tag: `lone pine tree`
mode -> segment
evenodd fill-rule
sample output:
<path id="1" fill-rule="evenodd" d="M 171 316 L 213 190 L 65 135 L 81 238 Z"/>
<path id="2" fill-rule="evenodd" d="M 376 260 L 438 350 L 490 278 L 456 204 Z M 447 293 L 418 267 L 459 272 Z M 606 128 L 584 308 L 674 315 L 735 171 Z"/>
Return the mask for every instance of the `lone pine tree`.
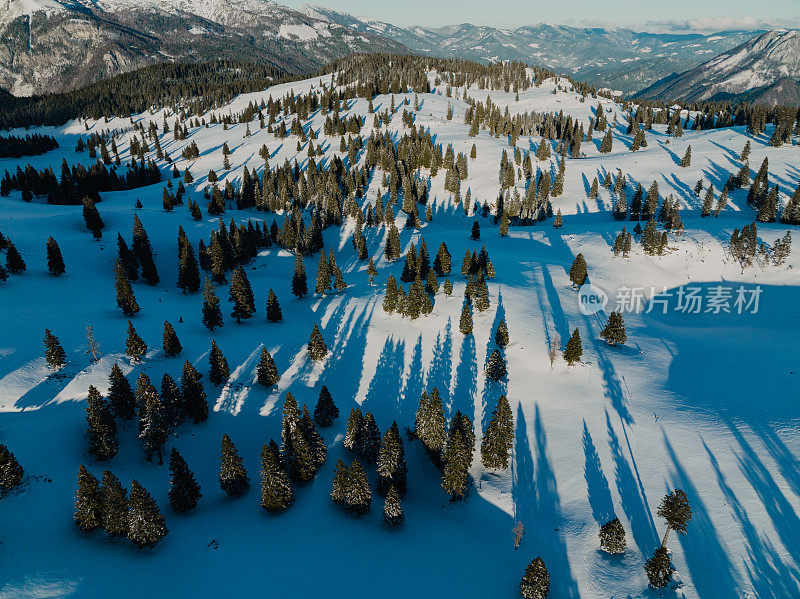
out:
<path id="1" fill-rule="evenodd" d="M 327 386 L 323 385 L 320 390 L 316 406 L 314 412 L 314 420 L 319 426 L 328 427 L 332 425 L 334 420 L 339 417 L 339 409 L 335 404 Z"/>
<path id="2" fill-rule="evenodd" d="M 51 275 L 55 276 L 59 276 L 65 272 L 65 267 L 62 254 L 56 241 L 52 236 L 47 239 L 46 249 L 48 270 Z"/>
<path id="3" fill-rule="evenodd" d="M 231 439 L 226 434 L 222 436 L 221 453 L 221 462 L 219 476 L 220 488 L 230 496 L 235 497 L 240 497 L 249 487 L 249 479 L 240 457 Z"/>
<path id="4" fill-rule="evenodd" d="M 79 465 L 78 486 L 76 492 L 75 509 L 73 518 L 77 526 L 83 531 L 88 533 L 102 526 L 103 518 L 103 503 L 98 481 L 96 477 L 92 474 L 83 465 Z"/>
<path id="5" fill-rule="evenodd" d="M 0 491 L 7 491 L 12 489 L 21 483 L 24 473 L 23 469 L 12 452 L 4 444 L 0 444 Z"/>
<path id="6" fill-rule="evenodd" d="M 257 379 L 258 383 L 267 387 L 270 387 L 278 383 L 280 377 L 278 373 L 276 365 L 271 355 L 266 347 L 262 347 L 261 353 L 257 369 Z"/>
<path id="7" fill-rule="evenodd" d="M 282 320 L 282 311 L 277 298 L 272 288 L 269 288 L 266 310 L 266 317 L 269 322 L 277 322 Z"/>
<path id="8" fill-rule="evenodd" d="M 504 348 L 508 345 L 509 341 L 509 335 L 508 330 L 504 316 L 499 323 L 496 329 L 494 338 L 495 342 L 499 347 Z"/>
<path id="9" fill-rule="evenodd" d="M 294 501 L 294 496 L 289 478 L 283 467 L 278 446 L 274 440 L 270 440 L 263 448 L 261 454 L 261 507 L 269 512 L 274 513 L 286 510 Z"/>
<path id="10" fill-rule="evenodd" d="M 319 361 L 324 359 L 328 355 L 328 350 L 317 324 L 314 324 L 307 346 L 309 357 L 314 361 Z"/>
<path id="11" fill-rule="evenodd" d="M 292 292 L 296 297 L 301 298 L 308 294 L 307 281 L 303 260 L 300 256 L 297 256 L 295 262 L 295 267 L 292 282 Z"/>
<path id="12" fill-rule="evenodd" d="M 181 246 L 177 286 L 185 293 L 193 293 L 199 290 L 200 284 L 200 274 L 198 264 L 193 249 L 189 243 L 183 243 Z"/>
<path id="13" fill-rule="evenodd" d="M 579 331 L 577 327 L 573 332 L 568 342 L 563 355 L 568 364 L 571 365 L 576 362 L 579 362 L 582 355 L 582 344 Z"/>
<path id="14" fill-rule="evenodd" d="M 201 489 L 188 465 L 177 449 L 173 447 L 170 454 L 169 468 L 170 470 L 170 488 L 168 493 L 170 505 L 172 509 L 178 512 L 186 512 L 195 508 L 199 500 L 202 496 Z"/>
<path id="15" fill-rule="evenodd" d="M 167 321 L 165 320 L 162 337 L 162 345 L 165 355 L 172 357 L 181 353 L 182 347 L 173 326 Z"/>
<path id="16" fill-rule="evenodd" d="M 488 424 L 481 443 L 481 457 L 484 468 L 505 469 L 509 466 L 510 453 L 514 439 L 514 424 L 511 409 L 506 396 L 502 395 L 499 399 Z"/>
<path id="17" fill-rule="evenodd" d="M 133 362 L 139 362 L 145 355 L 147 351 L 147 345 L 137 333 L 131 321 L 128 320 L 127 336 L 126 343 L 126 354 L 130 357 Z"/>
<path id="18" fill-rule="evenodd" d="M 549 575 L 545 564 L 541 557 L 537 557 L 527 566 L 520 585 L 520 589 L 522 596 L 526 599 L 544 599 L 548 596 L 550 586 Z"/>
<path id="19" fill-rule="evenodd" d="M 383 520 L 385 524 L 391 528 L 399 526 L 404 521 L 404 515 L 399 494 L 394 486 L 390 486 L 386 494 L 383 511 Z"/>
<path id="20" fill-rule="evenodd" d="M 208 404 L 206 400 L 206 395 L 203 386 L 200 382 L 201 375 L 187 359 L 184 364 L 181 377 L 181 399 L 185 416 L 192 419 L 196 424 L 205 421 L 208 416 Z"/>
<path id="21" fill-rule="evenodd" d="M 626 335 L 624 321 L 620 311 L 612 311 L 610 315 L 607 324 L 599 336 L 611 345 L 625 344 L 627 338 Z"/>
<path id="22" fill-rule="evenodd" d="M 130 492 L 128 518 L 128 538 L 141 548 L 153 546 L 168 533 L 165 520 L 153 498 L 136 480 L 132 480 Z"/>
<path id="23" fill-rule="evenodd" d="M 216 386 L 228 380 L 230 373 L 228 363 L 222 352 L 214 340 L 212 338 L 211 349 L 209 355 L 209 381 Z"/>
<path id="24" fill-rule="evenodd" d="M 246 319 L 251 317 L 256 311 L 253 293 L 251 286 L 244 270 L 241 266 L 238 266 L 233 273 L 229 294 L 229 300 L 235 304 L 231 316 L 237 319 L 237 323 L 241 323 L 241 319 Z"/>
<path id="25" fill-rule="evenodd" d="M 101 482 L 100 489 L 102 505 L 102 525 L 109 537 L 128 537 L 128 503 L 127 492 L 117 477 L 109 471 L 104 471 Z"/>
<path id="26" fill-rule="evenodd" d="M 505 360 L 498 349 L 494 349 L 491 354 L 487 363 L 485 371 L 487 378 L 494 382 L 498 381 L 507 375 L 507 368 Z"/>
<path id="27" fill-rule="evenodd" d="M 472 240 L 476 240 L 480 239 L 480 226 L 477 220 L 475 220 L 472 225 L 470 237 Z"/>
<path id="28" fill-rule="evenodd" d="M 471 335 L 473 331 L 472 304 L 468 297 L 463 303 L 462 310 L 459 322 L 459 329 L 462 334 L 467 335 Z"/>
<path id="29" fill-rule="evenodd" d="M 587 265 L 583 256 L 580 252 L 574 260 L 569 272 L 570 279 L 575 287 L 579 287 L 585 283 L 587 276 Z"/>
<path id="30" fill-rule="evenodd" d="M 51 368 L 56 369 L 60 368 L 66 363 L 66 354 L 57 337 L 51 333 L 50 329 L 45 329 L 44 337 L 45 353 L 45 359 L 47 363 Z"/>
<path id="31" fill-rule="evenodd" d="M 624 529 L 618 518 L 615 518 L 601 526 L 599 533 L 601 548 L 605 551 L 612 554 L 621 554 L 625 552 L 626 548 L 626 541 Z"/>

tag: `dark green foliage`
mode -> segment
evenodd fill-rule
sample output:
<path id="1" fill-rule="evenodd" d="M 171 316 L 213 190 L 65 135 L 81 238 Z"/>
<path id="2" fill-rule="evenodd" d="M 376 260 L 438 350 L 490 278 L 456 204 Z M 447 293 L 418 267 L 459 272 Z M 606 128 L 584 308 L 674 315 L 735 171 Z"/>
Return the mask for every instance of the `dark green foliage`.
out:
<path id="1" fill-rule="evenodd" d="M 506 323 L 505 318 L 503 317 L 497 327 L 494 338 L 496 343 L 499 347 L 504 348 L 508 345 L 509 341 L 509 337 L 508 330 Z"/>
<path id="2" fill-rule="evenodd" d="M 89 386 L 86 410 L 86 416 L 88 428 L 89 450 L 100 461 L 110 460 L 117 453 L 119 445 L 116 434 L 116 425 L 112 414 L 106 402 L 94 386 Z"/>
<path id="3" fill-rule="evenodd" d="M 315 289 L 315 293 L 322 294 L 332 289 L 331 282 L 331 270 L 324 251 L 321 252 L 317 269 L 317 273 Z"/>
<path id="4" fill-rule="evenodd" d="M 109 471 L 104 471 L 100 487 L 102 503 L 102 525 L 109 537 L 128 537 L 128 503 L 127 492 L 115 475 Z"/>
<path id="5" fill-rule="evenodd" d="M 544 599 L 548 596 L 550 584 L 548 571 L 544 562 L 540 557 L 537 557 L 527 566 L 524 575 L 520 584 L 520 589 L 522 596 L 526 599 Z"/>
<path id="6" fill-rule="evenodd" d="M 577 327 L 573 332 L 567 344 L 564 354 L 564 358 L 570 365 L 576 362 L 579 362 L 582 355 L 582 344 L 579 331 Z"/>
<path id="7" fill-rule="evenodd" d="M 242 319 L 250 318 L 256 311 L 253 293 L 249 281 L 243 268 L 239 265 L 234 271 L 230 288 L 229 300 L 234 303 L 234 308 L 231 315 L 240 323 Z"/>
<path id="8" fill-rule="evenodd" d="M 670 530 L 674 530 L 683 536 L 687 531 L 687 526 L 692 517 L 692 511 L 686 493 L 680 489 L 675 489 L 664 497 L 657 511 L 658 515 L 666 520 L 667 524 L 667 529 L 662 543 L 665 547 L 667 537 Z"/>
<path id="9" fill-rule="evenodd" d="M 345 448 L 351 451 L 357 452 L 359 444 L 359 437 L 363 424 L 363 415 L 359 407 L 356 407 L 351 410 L 346 426 L 346 430 L 343 444 Z"/>
<path id="10" fill-rule="evenodd" d="M 48 270 L 51 275 L 55 276 L 59 276 L 65 272 L 65 267 L 62 254 L 58 245 L 54 238 L 50 236 L 47 241 L 46 247 Z"/>
<path id="11" fill-rule="evenodd" d="M 655 551 L 652 557 L 645 563 L 645 569 L 650 585 L 655 588 L 662 588 L 668 585 L 674 571 L 669 555 L 665 547 L 659 546 Z"/>
<path id="12" fill-rule="evenodd" d="M 185 413 L 181 393 L 175 381 L 170 375 L 165 373 L 162 378 L 160 398 L 164 409 L 167 425 L 170 429 L 179 426 L 183 421 L 185 417 Z"/>
<path id="13" fill-rule="evenodd" d="M 186 512 L 195 508 L 199 500 L 202 496 L 201 489 L 188 465 L 177 449 L 173 447 L 171 451 L 169 464 L 170 474 L 170 488 L 168 493 L 170 505 L 172 509 L 178 512 Z"/>
<path id="14" fill-rule="evenodd" d="M 134 479 L 131 483 L 129 502 L 128 525 L 128 538 L 141 548 L 153 546 L 168 533 L 165 521 L 155 501 L 151 495 Z"/>
<path id="15" fill-rule="evenodd" d="M 624 321 L 621 312 L 612 311 L 606 326 L 600 334 L 600 337 L 604 339 L 611 345 L 621 344 L 625 344 L 627 338 L 626 335 Z"/>
<path id="16" fill-rule="evenodd" d="M 368 512 L 371 506 L 372 496 L 367 475 L 360 463 L 358 459 L 354 459 L 348 471 L 348 480 L 346 496 L 346 506 L 348 510 L 358 515 L 362 515 Z"/>
<path id="17" fill-rule="evenodd" d="M 206 400 L 206 395 L 200 380 L 201 376 L 188 359 L 184 364 L 181 377 L 181 400 L 183 404 L 183 411 L 186 417 L 193 419 L 196 424 L 205 421 L 208 417 L 208 404 Z"/>
<path id="18" fill-rule="evenodd" d="M 297 255 L 295 262 L 295 268 L 292 281 L 292 292 L 296 297 L 301 298 L 308 294 L 307 279 L 302 258 Z"/>
<path id="19" fill-rule="evenodd" d="M 331 498 L 334 503 L 340 506 L 344 506 L 346 504 L 349 479 L 349 472 L 348 468 L 342 459 L 338 459 L 335 466 L 333 481 L 332 483 Z"/>
<path id="20" fill-rule="evenodd" d="M 472 240 L 476 240 L 480 239 L 480 228 L 479 224 L 477 220 L 475 220 L 472 225 L 470 237 Z"/>
<path id="21" fill-rule="evenodd" d="M 173 357 L 181 353 L 182 347 L 173 326 L 165 320 L 162 338 L 163 342 L 163 350 L 166 356 Z"/>
<path id="22" fill-rule="evenodd" d="M 492 352 L 487 363 L 485 370 L 487 378 L 493 381 L 498 381 L 507 375 L 507 368 L 505 360 L 499 350 L 495 348 Z"/>
<path id="23" fill-rule="evenodd" d="M 378 481 L 377 486 L 378 492 L 382 495 L 386 495 L 390 488 L 400 495 L 405 495 L 406 490 L 407 468 L 403 443 L 397 423 L 393 422 L 384 435 L 381 441 L 377 464 Z"/>
<path id="24" fill-rule="evenodd" d="M 219 475 L 220 488 L 231 497 L 241 497 L 249 487 L 249 479 L 240 457 L 233 443 L 227 435 L 223 435 L 221 447 L 221 463 Z"/>
<path id="25" fill-rule="evenodd" d="M 483 437 L 481 447 L 481 459 L 485 468 L 506 469 L 509 463 L 510 453 L 514 440 L 514 422 L 510 406 L 506 396 L 502 395 L 499 399 Z"/>
<path id="26" fill-rule="evenodd" d="M 140 308 L 134 296 L 132 288 L 125 269 L 121 261 L 117 260 L 115 267 L 115 278 L 116 300 L 118 306 L 126 316 L 130 316 L 140 311 Z"/>
<path id="27" fill-rule="evenodd" d="M 444 448 L 446 436 L 446 425 L 442 400 L 438 390 L 435 386 L 430 395 L 424 391 L 421 395 L 415 419 L 416 436 L 421 440 L 426 449 L 436 461 Z"/>
<path id="28" fill-rule="evenodd" d="M 687 148 L 685 153 L 683 157 L 680 162 L 680 166 L 683 167 L 689 167 L 691 164 L 691 146 L 690 144 Z"/>
<path id="29" fill-rule="evenodd" d="M 272 288 L 269 288 L 266 310 L 266 317 L 269 322 L 277 322 L 282 320 L 282 311 L 277 298 Z"/>
<path id="30" fill-rule="evenodd" d="M 177 286 L 185 293 L 193 293 L 199 290 L 200 286 L 200 275 L 198 263 L 191 245 L 187 242 L 181 244 Z"/>
<path id="31" fill-rule="evenodd" d="M 51 333 L 49 329 L 45 329 L 44 343 L 45 345 L 45 358 L 48 365 L 49 366 L 54 369 L 58 369 L 64 365 L 66 361 L 66 355 L 57 337 Z"/>
<path id="32" fill-rule="evenodd" d="M 0 491 L 7 491 L 14 488 L 21 483 L 24 471 L 14 455 L 4 444 L 0 444 Z"/>
<path id="33" fill-rule="evenodd" d="M 209 381 L 216 386 L 228 380 L 230 373 L 228 363 L 215 341 L 212 338 L 211 348 L 209 356 Z"/>
<path id="34" fill-rule="evenodd" d="M 339 417 L 339 409 L 335 404 L 331 395 L 327 387 L 323 385 L 320 390 L 318 400 L 314 412 L 314 419 L 317 424 L 322 427 L 328 427 L 332 425 L 334 420 Z"/>
<path id="35" fill-rule="evenodd" d="M 267 387 L 270 387 L 276 384 L 280 378 L 275 362 L 266 347 L 262 347 L 261 353 L 257 369 L 257 379 L 258 383 Z"/>
<path id="36" fill-rule="evenodd" d="M 569 271 L 569 276 L 574 286 L 578 287 L 583 285 L 587 277 L 587 265 L 583 256 L 580 252 L 576 257 Z"/>
<path id="37" fill-rule="evenodd" d="M 283 467 L 279 450 L 274 440 L 270 440 L 263 448 L 261 454 L 261 507 L 271 513 L 275 513 L 286 510 L 295 500 L 289 478 Z"/>
<path id="38" fill-rule="evenodd" d="M 449 494 L 452 502 L 461 499 L 467 494 L 469 478 L 468 470 L 471 465 L 473 456 L 475 439 L 473 426 L 469 418 L 457 411 L 451 421 L 446 443 L 443 454 L 444 467 L 442 473 L 441 485 L 445 492 Z"/>
<path id="39" fill-rule="evenodd" d="M 314 361 L 319 361 L 324 359 L 328 355 L 328 350 L 317 324 L 315 324 L 312 330 L 307 346 L 310 359 Z"/>
<path id="40" fill-rule="evenodd" d="M 133 361 L 138 362 L 144 357 L 147 351 L 147 345 L 137 333 L 131 321 L 129 319 L 128 324 L 126 344 L 126 353 Z"/>
<path id="41" fill-rule="evenodd" d="M 102 526 L 103 518 L 103 504 L 98 479 L 88 471 L 82 464 L 79 468 L 78 479 L 78 487 L 76 493 L 74 520 L 77 526 L 83 531 L 88 533 Z"/>
<path id="42" fill-rule="evenodd" d="M 203 295 L 204 301 L 202 311 L 202 323 L 211 331 L 223 325 L 223 320 L 220 306 L 220 302 L 215 292 L 210 279 L 206 276 Z"/>
<path id="43" fill-rule="evenodd" d="M 147 461 L 151 461 L 154 454 L 158 455 L 159 466 L 163 461 L 163 448 L 168 438 L 170 427 L 170 417 L 162 397 L 156 393 L 149 392 L 146 397 L 144 403 L 139 405 L 139 416 L 140 430 L 139 437 L 142 443 L 142 447 Z"/>
<path id="44" fill-rule="evenodd" d="M 375 463 L 379 456 L 381 440 L 380 432 L 373 414 L 368 411 L 364 416 L 361 427 L 357 435 L 357 440 L 356 453 L 366 462 L 371 463 Z"/>
<path id="45" fill-rule="evenodd" d="M 87 229 L 92 232 L 96 240 L 102 237 L 102 230 L 105 226 L 93 200 L 88 197 L 84 197 L 82 201 L 83 207 L 83 215 Z"/>
<path id="46" fill-rule="evenodd" d="M 148 403 L 159 399 L 158 392 L 151 382 L 149 378 L 144 372 L 140 372 L 137 382 L 135 395 L 136 405 L 138 413 L 139 427 L 139 435 L 143 431 L 147 408 L 146 407 Z"/>
<path id="47" fill-rule="evenodd" d="M 620 554 L 625 553 L 626 547 L 625 530 L 617 517 L 601 526 L 599 534 L 601 547 L 604 551 L 613 554 Z"/>
<path id="48" fill-rule="evenodd" d="M 433 268 L 438 276 L 443 276 L 450 274 L 452 266 L 451 265 L 451 255 L 445 243 L 441 241 L 441 243 L 434 261 Z"/>
<path id="49" fill-rule="evenodd" d="M 463 305 L 459 323 L 459 330 L 465 335 L 471 335 L 473 331 L 472 305 L 468 298 Z"/>
<path id="50" fill-rule="evenodd" d="M 137 215 L 134 215 L 132 238 L 132 250 L 136 256 L 141 266 L 141 274 L 143 279 L 150 285 L 156 285 L 160 279 L 154 262 L 152 248 L 147 234 L 142 224 Z"/>
<path id="51" fill-rule="evenodd" d="M 385 524 L 391 528 L 399 526 L 404 520 L 402 505 L 398 491 L 392 485 L 386 493 L 383 511 L 383 519 Z"/>

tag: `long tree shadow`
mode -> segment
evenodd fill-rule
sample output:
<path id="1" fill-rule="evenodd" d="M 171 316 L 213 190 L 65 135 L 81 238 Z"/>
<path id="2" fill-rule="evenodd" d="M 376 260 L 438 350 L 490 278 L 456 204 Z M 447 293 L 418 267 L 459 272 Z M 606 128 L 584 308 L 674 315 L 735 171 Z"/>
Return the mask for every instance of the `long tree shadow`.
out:
<path id="1" fill-rule="evenodd" d="M 589 503 L 596 522 L 601 526 L 615 517 L 613 501 L 608 481 L 603 471 L 603 467 L 589 431 L 584 419 L 583 438 L 583 443 L 585 458 L 584 473 L 587 485 Z"/>
<path id="2" fill-rule="evenodd" d="M 784 562 L 770 540 L 758 530 L 748 516 L 746 511 L 731 487 L 730 487 L 717 459 L 707 444 L 702 441 L 717 479 L 717 483 L 734 517 L 738 522 L 747 543 L 747 558 L 749 562 L 744 564 L 751 584 L 757 597 L 778 599 L 800 596 L 800 587 L 797 582 L 800 578 L 800 571 Z"/>
<path id="3" fill-rule="evenodd" d="M 606 419 L 609 438 L 609 443 L 615 467 L 616 486 L 621 500 L 621 504 L 631 526 L 631 533 L 638 548 L 645 557 L 649 557 L 660 542 L 646 498 L 643 493 L 632 468 L 623 454 L 618 437 L 610 421 L 608 413 L 606 411 Z"/>
<path id="4" fill-rule="evenodd" d="M 731 563 L 729 553 L 716 531 L 707 509 L 698 492 L 680 461 L 665 431 L 663 431 L 664 442 L 675 472 L 673 479 L 673 486 L 681 489 L 687 494 L 692 510 L 692 518 L 687 535 L 678 535 L 694 585 L 701 597 L 741 597 L 741 584 Z"/>
<path id="5" fill-rule="evenodd" d="M 437 338 L 434 346 L 432 359 L 425 378 L 425 385 L 429 389 L 435 386 L 441 391 L 449 394 L 451 386 L 452 370 L 452 347 L 453 341 L 450 318 L 449 317 L 444 332 L 437 333 Z"/>
<path id="6" fill-rule="evenodd" d="M 535 410 L 534 430 L 535 448 L 531 449 L 526 419 L 520 404 L 517 413 L 515 456 L 513 474 L 515 519 L 527 525 L 524 543 L 545 561 L 550 575 L 550 592 L 552 597 L 579 597 L 576 581 L 572 576 L 566 545 L 559 529 L 562 522 L 560 502 L 555 478 L 547 452 L 547 444 L 538 404 Z M 534 452 L 535 451 L 536 471 L 534 474 Z"/>
<path id="7" fill-rule="evenodd" d="M 409 371 L 406 377 L 402 392 L 398 397 L 397 411 L 398 416 L 403 415 L 404 421 L 411 422 L 421 395 L 424 389 L 424 369 L 422 361 L 422 335 L 420 334 L 414 347 L 409 367 Z M 404 358 L 403 343 L 399 343 L 397 348 L 395 348 L 395 360 L 399 361 L 400 365 L 399 369 L 401 378 L 404 370 Z"/>
<path id="8" fill-rule="evenodd" d="M 448 407 L 451 416 L 458 409 L 469 416 L 473 415 L 476 392 L 476 382 L 478 374 L 476 350 L 474 335 L 463 336 L 459 355 L 459 360 L 456 372 L 456 378 L 451 401 Z"/>

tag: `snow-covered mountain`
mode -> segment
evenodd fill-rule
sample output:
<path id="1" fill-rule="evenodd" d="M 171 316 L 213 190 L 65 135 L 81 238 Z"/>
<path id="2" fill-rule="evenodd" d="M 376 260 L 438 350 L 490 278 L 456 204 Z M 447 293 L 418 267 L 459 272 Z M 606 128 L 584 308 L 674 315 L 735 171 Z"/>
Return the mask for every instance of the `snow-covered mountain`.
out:
<path id="1" fill-rule="evenodd" d="M 352 30 L 332 22 L 313 18 L 268 0 L 23 0 L 0 0 L 0 87 L 19 95 L 68 90 L 95 80 L 165 60 L 224 58 L 266 62 L 294 74 L 307 72 L 345 54 L 366 51 L 403 51 L 400 45 L 369 32 L 355 34 Z"/>
<path id="2" fill-rule="evenodd" d="M 753 101 L 760 101 L 767 104 L 796 103 L 800 98 L 800 30 L 784 30 L 767 32 L 711 59 L 693 69 L 666 78 L 643 90 L 640 95 L 648 97 L 664 97 L 694 100 L 722 99 L 734 96 L 743 96 Z"/>
<path id="3" fill-rule="evenodd" d="M 373 33 L 398 42 L 415 51 L 436 56 L 459 57 L 482 61 L 493 60 L 520 60 L 532 64 L 549 67 L 595 85 L 633 93 L 672 73 L 684 71 L 763 32 L 743 31 L 728 31 L 707 35 L 696 33 L 679 34 L 638 32 L 623 28 L 582 28 L 544 24 L 508 29 L 462 24 L 438 28 L 416 26 L 402 27 L 364 17 L 358 17 L 319 6 L 307 5 L 302 8 L 309 17 L 327 20 L 364 33 Z"/>

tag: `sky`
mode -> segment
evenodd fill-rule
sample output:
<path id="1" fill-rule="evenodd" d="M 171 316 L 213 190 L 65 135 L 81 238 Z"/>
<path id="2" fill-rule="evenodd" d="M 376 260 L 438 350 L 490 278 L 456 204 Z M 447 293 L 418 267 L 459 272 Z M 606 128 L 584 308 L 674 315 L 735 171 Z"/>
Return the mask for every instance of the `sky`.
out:
<path id="1" fill-rule="evenodd" d="M 475 0 L 407 0 L 397 1 L 349 0 L 276 0 L 297 9 L 304 4 L 319 4 L 335 10 L 386 21 L 398 25 L 442 26 L 467 22 L 498 27 L 513 27 L 544 22 L 552 24 L 603 26 L 614 24 L 644 31 L 717 31 L 735 29 L 754 29 L 788 27 L 800 27 L 800 0 L 703 0 L 674 0 L 647 3 L 640 0 L 567 0 L 542 2 L 535 0 L 503 0 L 499 1 Z"/>

